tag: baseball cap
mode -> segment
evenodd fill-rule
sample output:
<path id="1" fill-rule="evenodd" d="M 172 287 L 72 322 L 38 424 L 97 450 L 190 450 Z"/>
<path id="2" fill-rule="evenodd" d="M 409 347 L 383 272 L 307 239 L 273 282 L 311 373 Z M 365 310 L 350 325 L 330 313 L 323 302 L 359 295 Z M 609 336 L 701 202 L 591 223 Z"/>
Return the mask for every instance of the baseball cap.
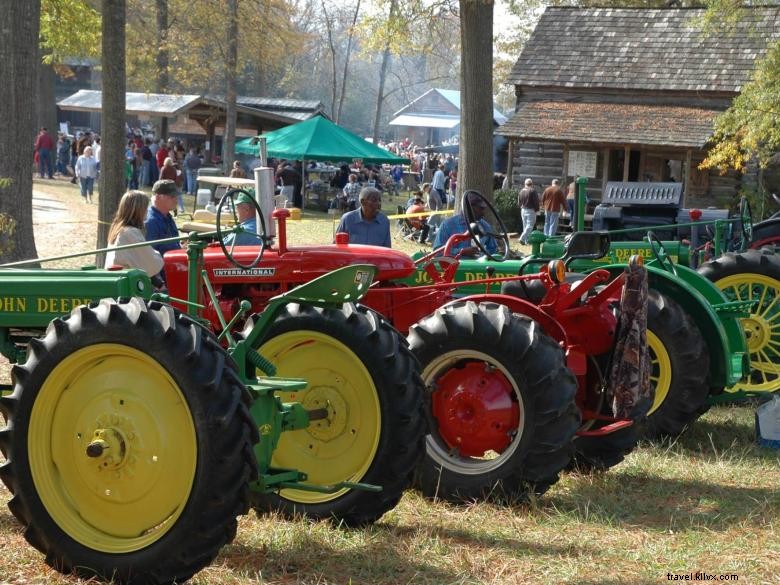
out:
<path id="1" fill-rule="evenodd" d="M 254 199 L 245 193 L 239 193 L 234 197 L 235 204 L 245 204 L 254 205 Z"/>
<path id="2" fill-rule="evenodd" d="M 175 182 L 171 180 L 167 179 L 155 181 L 151 191 L 155 194 L 166 195 L 177 195 L 177 190 Z"/>

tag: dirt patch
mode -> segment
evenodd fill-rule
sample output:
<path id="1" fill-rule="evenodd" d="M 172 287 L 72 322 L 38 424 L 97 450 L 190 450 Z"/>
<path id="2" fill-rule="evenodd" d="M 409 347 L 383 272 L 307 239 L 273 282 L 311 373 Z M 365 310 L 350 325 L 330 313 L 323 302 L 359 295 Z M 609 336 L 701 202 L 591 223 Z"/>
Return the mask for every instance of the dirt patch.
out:
<path id="1" fill-rule="evenodd" d="M 66 181 L 56 180 L 49 181 L 39 180 L 34 181 L 33 200 L 33 222 L 37 252 L 40 258 L 45 258 L 92 250 L 96 247 L 98 207 L 96 203 L 86 205 L 80 195 L 78 188 Z M 94 257 L 84 257 L 57 261 L 43 264 L 45 268 L 65 267 L 74 268 L 93 263 Z"/>

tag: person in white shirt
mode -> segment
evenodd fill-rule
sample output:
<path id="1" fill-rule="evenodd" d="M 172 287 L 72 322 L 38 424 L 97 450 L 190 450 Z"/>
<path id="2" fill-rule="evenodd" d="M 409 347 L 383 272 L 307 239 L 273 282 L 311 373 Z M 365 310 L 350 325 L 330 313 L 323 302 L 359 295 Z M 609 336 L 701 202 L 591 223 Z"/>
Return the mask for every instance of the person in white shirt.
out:
<path id="1" fill-rule="evenodd" d="M 78 157 L 74 168 L 75 176 L 79 180 L 82 197 L 86 203 L 92 203 L 92 198 L 94 187 L 94 183 L 98 175 L 97 161 L 93 155 L 93 150 L 91 146 L 86 146 L 82 155 Z"/>
<path id="2" fill-rule="evenodd" d="M 116 213 L 109 230 L 108 239 L 109 248 L 146 242 L 146 238 L 143 229 L 149 203 L 149 197 L 141 191 L 129 191 L 122 196 Z M 144 270 L 158 286 L 162 283 L 159 275 L 163 266 L 163 259 L 160 253 L 150 245 L 135 248 L 118 250 L 109 250 L 106 255 L 105 268 L 120 266 L 124 268 L 138 268 Z"/>

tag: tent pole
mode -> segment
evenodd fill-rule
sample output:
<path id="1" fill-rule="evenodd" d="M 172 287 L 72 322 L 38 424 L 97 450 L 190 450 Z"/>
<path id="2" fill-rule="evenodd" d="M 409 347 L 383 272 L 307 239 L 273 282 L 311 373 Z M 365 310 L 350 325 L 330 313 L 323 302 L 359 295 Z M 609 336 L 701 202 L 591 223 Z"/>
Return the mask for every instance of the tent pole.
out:
<path id="1" fill-rule="evenodd" d="M 302 181 L 302 209 L 301 207 L 302 214 L 305 207 L 306 185 L 306 169 L 305 158 L 302 158 L 302 167 L 301 171 Z"/>

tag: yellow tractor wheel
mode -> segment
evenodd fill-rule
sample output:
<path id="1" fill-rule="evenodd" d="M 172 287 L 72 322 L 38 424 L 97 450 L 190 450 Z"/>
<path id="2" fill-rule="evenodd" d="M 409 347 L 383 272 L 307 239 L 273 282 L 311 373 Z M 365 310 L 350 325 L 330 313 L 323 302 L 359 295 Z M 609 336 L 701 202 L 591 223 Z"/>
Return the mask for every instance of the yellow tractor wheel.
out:
<path id="1" fill-rule="evenodd" d="M 245 391 L 217 340 L 188 318 L 165 305 L 134 299 L 123 303 L 110 300 L 77 308 L 67 317 L 53 321 L 43 338 L 31 341 L 26 364 L 13 367 L 14 391 L 0 402 L 9 423 L 0 432 L 0 444 L 7 461 L 0 474 L 13 495 L 8 507 L 26 527 L 25 538 L 46 555 L 46 561 L 61 572 L 124 582 L 164 583 L 184 581 L 211 561 L 236 531 L 236 516 L 247 511 L 247 485 L 256 473 L 251 448 L 256 436 L 248 411 Z"/>

